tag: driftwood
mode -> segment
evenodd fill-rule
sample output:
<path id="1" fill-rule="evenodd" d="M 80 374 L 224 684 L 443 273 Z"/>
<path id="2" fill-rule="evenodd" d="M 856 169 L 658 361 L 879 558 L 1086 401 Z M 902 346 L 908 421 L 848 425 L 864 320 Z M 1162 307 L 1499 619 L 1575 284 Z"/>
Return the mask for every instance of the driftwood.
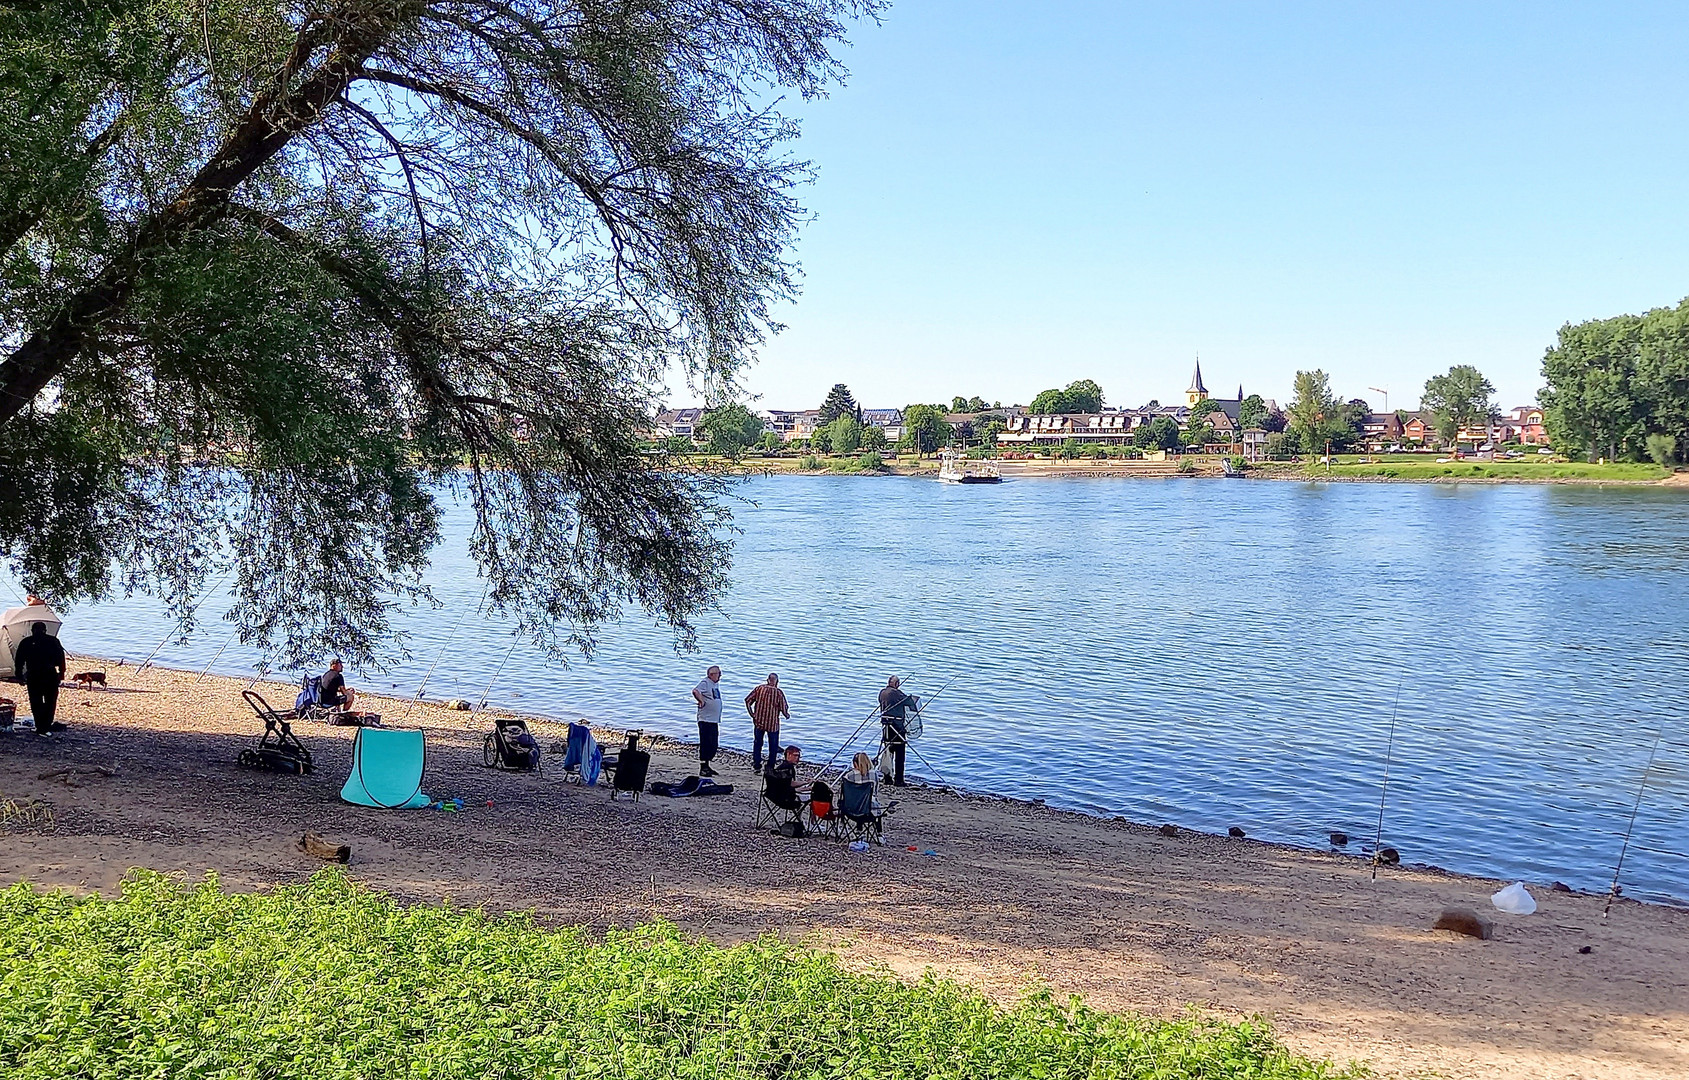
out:
<path id="1" fill-rule="evenodd" d="M 344 864 L 349 862 L 351 851 L 350 845 L 337 845 L 330 843 L 314 832 L 306 831 L 296 845 L 301 852 L 314 857 Z"/>
<path id="2" fill-rule="evenodd" d="M 115 777 L 118 773 L 113 767 L 97 766 L 70 766 L 51 770 L 38 774 L 38 780 L 45 780 L 57 777 L 63 777 L 66 784 L 72 783 L 77 775 L 101 775 L 107 777 Z"/>
<path id="3" fill-rule="evenodd" d="M 1493 935 L 1494 923 L 1471 908 L 1451 906 L 1443 909 L 1432 929 L 1445 930 L 1484 940 L 1492 939 Z"/>

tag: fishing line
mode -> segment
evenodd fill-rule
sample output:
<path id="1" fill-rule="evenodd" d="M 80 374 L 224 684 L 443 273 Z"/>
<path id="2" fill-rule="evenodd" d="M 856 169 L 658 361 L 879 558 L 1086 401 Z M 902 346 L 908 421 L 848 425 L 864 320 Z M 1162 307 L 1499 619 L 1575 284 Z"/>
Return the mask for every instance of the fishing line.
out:
<path id="1" fill-rule="evenodd" d="M 1376 882 L 1384 816 L 1386 799 L 1393 754 L 1393 739 L 1402 684 L 1399 680 L 1391 717 L 1385 767 L 1381 791 L 1379 811 L 1373 851 L 1371 877 Z"/>
<path id="2" fill-rule="evenodd" d="M 162 648 L 174 637 L 178 634 L 199 608 L 219 590 L 236 568 L 232 564 L 229 569 L 212 589 L 189 609 L 177 622 L 176 628 L 166 635 L 136 670 L 143 671 Z"/>
<path id="3" fill-rule="evenodd" d="M 421 699 L 426 686 L 451 642 L 471 612 L 466 610 L 443 643 L 433 663 L 429 668 L 400 718 L 402 720 L 409 715 L 417 702 Z M 490 583 L 490 579 L 483 591 L 483 596 L 473 610 L 479 612 L 485 602 Z"/>
<path id="4" fill-rule="evenodd" d="M 520 641 L 520 638 L 514 638 L 512 645 L 489 681 L 476 707 L 476 712 L 481 711 L 484 707 L 493 685 Z"/>
<path id="5" fill-rule="evenodd" d="M 232 632 L 213 656 L 206 666 L 196 677 L 193 683 L 196 684 L 205 676 L 220 657 L 228 644 L 230 644 L 238 632 L 238 630 Z"/>
<path id="6" fill-rule="evenodd" d="M 1664 729 L 1663 724 L 1658 732 L 1639 784 L 1638 791 L 1617 862 L 1613 879 L 1603 912 L 1603 921 L 1608 917 L 1613 901 L 1619 893 L 1619 879 L 1646 786 L 1663 734 Z"/>

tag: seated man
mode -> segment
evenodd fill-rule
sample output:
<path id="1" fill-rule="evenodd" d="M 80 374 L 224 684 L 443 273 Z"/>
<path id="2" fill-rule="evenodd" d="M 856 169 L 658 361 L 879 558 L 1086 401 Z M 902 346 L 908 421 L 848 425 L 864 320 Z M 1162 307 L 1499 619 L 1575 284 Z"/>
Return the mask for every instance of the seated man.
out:
<path id="1" fill-rule="evenodd" d="M 318 679 L 320 691 L 318 704 L 324 707 L 346 711 L 351 711 L 355 697 L 355 692 L 345 684 L 342 661 L 338 658 L 334 658 L 329 665 L 329 670 Z"/>
<path id="2" fill-rule="evenodd" d="M 796 768 L 801 761 L 801 750 L 796 744 L 785 748 L 783 757 L 769 765 L 766 771 L 766 794 L 769 801 L 784 809 L 796 811 L 808 800 L 799 797 L 797 790 Z"/>

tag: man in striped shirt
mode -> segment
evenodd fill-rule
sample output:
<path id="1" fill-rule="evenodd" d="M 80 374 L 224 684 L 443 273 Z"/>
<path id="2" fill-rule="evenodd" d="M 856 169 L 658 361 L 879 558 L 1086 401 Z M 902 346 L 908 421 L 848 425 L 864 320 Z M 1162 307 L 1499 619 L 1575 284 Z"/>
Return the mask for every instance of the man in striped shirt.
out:
<path id="1" fill-rule="evenodd" d="M 768 759 L 771 765 L 780 757 L 779 731 L 782 718 L 789 718 L 789 710 L 784 693 L 778 688 L 778 674 L 771 673 L 765 682 L 752 690 L 745 700 L 745 707 L 754 724 L 753 754 L 753 770 L 760 772 L 762 764 L 761 750 L 765 733 L 768 741 Z"/>

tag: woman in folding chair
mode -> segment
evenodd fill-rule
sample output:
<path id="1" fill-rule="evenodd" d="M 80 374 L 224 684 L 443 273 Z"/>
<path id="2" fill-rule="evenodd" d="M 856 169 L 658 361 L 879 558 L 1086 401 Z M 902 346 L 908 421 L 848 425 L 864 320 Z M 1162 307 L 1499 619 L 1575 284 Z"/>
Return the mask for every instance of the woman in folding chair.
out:
<path id="1" fill-rule="evenodd" d="M 770 827 L 785 835 L 804 836 L 803 817 L 809 801 L 797 792 L 796 767 L 801 759 L 800 747 L 788 745 L 782 759 L 768 767 L 758 802 L 755 823 L 757 827 Z"/>
<path id="2" fill-rule="evenodd" d="M 840 839 L 852 841 L 860 839 L 876 844 L 883 844 L 883 819 L 896 802 L 881 808 L 874 800 L 873 762 L 866 753 L 858 752 L 853 759 L 853 769 L 842 776 L 840 802 L 838 809 L 840 820 Z"/>

